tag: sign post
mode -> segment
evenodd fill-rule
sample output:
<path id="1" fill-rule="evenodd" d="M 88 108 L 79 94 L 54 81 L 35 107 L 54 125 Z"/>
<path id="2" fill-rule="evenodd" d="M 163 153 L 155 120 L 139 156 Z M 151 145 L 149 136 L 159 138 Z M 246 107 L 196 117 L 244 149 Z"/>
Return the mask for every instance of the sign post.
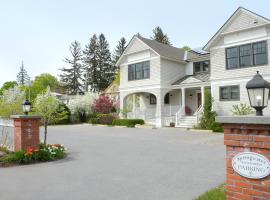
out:
<path id="1" fill-rule="evenodd" d="M 265 200 L 270 198 L 270 121 L 270 117 L 262 116 L 250 116 L 246 117 L 217 117 L 216 121 L 223 124 L 224 128 L 224 143 L 226 146 L 226 176 L 227 178 L 226 183 L 227 199 L 237 200 L 250 199 Z"/>

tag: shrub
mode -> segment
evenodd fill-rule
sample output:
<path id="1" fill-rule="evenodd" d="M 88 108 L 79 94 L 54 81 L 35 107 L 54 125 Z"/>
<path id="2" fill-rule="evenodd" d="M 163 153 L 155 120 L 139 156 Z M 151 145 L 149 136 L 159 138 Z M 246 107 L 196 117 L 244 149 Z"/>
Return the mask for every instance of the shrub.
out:
<path id="1" fill-rule="evenodd" d="M 254 112 L 254 110 L 249 106 L 243 103 L 241 103 L 237 105 L 233 105 L 233 107 L 232 111 L 233 115 L 246 115 L 253 114 Z"/>
<path id="2" fill-rule="evenodd" d="M 140 125 L 144 124 L 144 120 L 140 119 L 115 119 L 114 121 L 113 119 L 112 125 L 126 126 L 129 127 L 135 127 L 136 124 L 142 124 Z"/>
<path id="3" fill-rule="evenodd" d="M 200 117 L 200 122 L 197 127 L 198 128 L 203 129 L 207 129 L 212 130 L 216 132 L 224 131 L 221 125 L 215 121 L 216 114 L 217 116 L 216 112 L 212 111 L 212 107 L 213 99 L 211 95 L 211 93 L 209 89 L 206 89 L 205 92 L 205 101 L 203 109 L 203 114 L 201 118 Z"/>
<path id="4" fill-rule="evenodd" d="M 69 109 L 65 103 L 61 102 L 59 102 L 59 106 L 58 109 L 57 109 L 55 114 L 58 116 L 57 119 L 56 118 L 54 124 L 68 124 L 70 121 L 70 117 L 71 113 Z"/>
<path id="5" fill-rule="evenodd" d="M 93 105 L 93 110 L 97 113 L 107 114 L 111 112 L 113 109 L 113 107 L 114 103 L 112 99 L 106 95 L 99 95 L 101 96 L 97 99 L 95 101 Z"/>
<path id="6" fill-rule="evenodd" d="M 71 114 L 71 122 L 73 123 L 82 122 L 86 122 L 89 117 L 93 112 L 92 108 L 94 102 L 97 97 L 95 93 L 88 93 L 84 95 L 78 95 L 73 99 L 71 99 L 68 105 L 69 110 L 70 108 Z"/>
<path id="7" fill-rule="evenodd" d="M 99 122 L 98 118 L 96 117 L 92 117 L 94 118 L 90 118 L 89 123 L 94 124 L 98 124 Z"/>
<path id="8" fill-rule="evenodd" d="M 112 125 L 113 120 L 117 119 L 116 118 L 116 117 L 110 114 L 98 114 L 97 116 L 98 122 L 99 124 L 103 124 Z"/>

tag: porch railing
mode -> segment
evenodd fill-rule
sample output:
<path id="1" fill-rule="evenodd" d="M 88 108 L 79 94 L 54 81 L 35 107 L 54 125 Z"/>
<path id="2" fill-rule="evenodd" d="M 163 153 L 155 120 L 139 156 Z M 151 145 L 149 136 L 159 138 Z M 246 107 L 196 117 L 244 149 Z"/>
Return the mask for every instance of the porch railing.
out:
<path id="1" fill-rule="evenodd" d="M 182 105 L 176 113 L 176 120 L 175 125 L 178 126 L 179 126 L 179 125 L 181 118 L 185 113 L 183 112 L 185 112 L 184 105 L 183 107 Z"/>
<path id="2" fill-rule="evenodd" d="M 194 114 L 196 117 L 196 126 L 198 124 L 202 115 L 203 111 L 203 107 L 204 106 L 200 105 L 197 110 L 196 110 Z"/>
<path id="3" fill-rule="evenodd" d="M 9 119 L 4 119 L 0 118 L 0 145 L 1 147 L 5 147 L 10 150 L 14 150 L 14 127 L 13 120 Z"/>

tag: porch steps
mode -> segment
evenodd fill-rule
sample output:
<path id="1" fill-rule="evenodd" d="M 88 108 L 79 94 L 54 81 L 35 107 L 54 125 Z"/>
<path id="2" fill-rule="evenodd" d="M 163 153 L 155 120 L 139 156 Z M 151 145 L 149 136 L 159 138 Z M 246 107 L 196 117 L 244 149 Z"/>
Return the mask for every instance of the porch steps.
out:
<path id="1" fill-rule="evenodd" d="M 197 117 L 195 116 L 183 116 L 180 118 L 180 122 L 179 122 L 177 127 L 188 128 L 193 128 L 194 126 L 195 124 L 196 126 L 197 121 Z"/>

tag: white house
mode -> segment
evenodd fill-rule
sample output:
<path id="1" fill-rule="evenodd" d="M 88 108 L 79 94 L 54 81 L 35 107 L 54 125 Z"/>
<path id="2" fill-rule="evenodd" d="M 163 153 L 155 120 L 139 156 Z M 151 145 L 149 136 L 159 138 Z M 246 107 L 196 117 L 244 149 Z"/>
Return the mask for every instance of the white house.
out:
<path id="1" fill-rule="evenodd" d="M 265 79 L 270 81 L 270 67 L 268 61 L 270 58 L 270 45 L 268 44 L 270 40 L 270 20 L 241 7 L 240 6 L 202 49 L 186 51 L 135 35 L 131 40 L 117 64 L 120 68 L 120 105 L 121 109 L 127 109 L 127 118 L 142 118 L 148 123 L 153 124 L 159 127 L 168 125 L 173 122 L 180 127 L 191 127 L 198 123 L 204 102 L 204 92 L 205 88 L 211 88 L 211 93 L 214 99 L 213 108 L 219 115 L 231 115 L 232 106 L 236 104 L 243 103 L 249 104 L 247 92 L 245 86 L 248 80 L 250 80 L 257 71 L 261 73 Z M 270 113 L 270 109 L 266 108 L 264 113 Z"/>

